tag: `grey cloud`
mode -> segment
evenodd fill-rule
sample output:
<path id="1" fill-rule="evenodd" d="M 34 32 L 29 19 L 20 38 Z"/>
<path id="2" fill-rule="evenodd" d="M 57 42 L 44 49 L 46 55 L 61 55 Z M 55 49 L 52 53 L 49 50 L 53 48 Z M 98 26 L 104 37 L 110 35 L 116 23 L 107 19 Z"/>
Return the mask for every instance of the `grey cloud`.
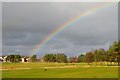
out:
<path id="1" fill-rule="evenodd" d="M 3 30 L 2 28 L 3 34 L 2 33 L 3 39 L 3 44 L 4 48 L 2 52 L 9 53 L 9 49 L 18 50 L 20 50 L 22 54 L 30 54 L 31 50 L 47 35 L 51 33 L 52 30 L 58 27 L 62 24 L 63 24 L 69 20 L 82 13 L 90 10 L 95 7 L 107 4 L 105 3 L 54 3 L 45 3 L 39 2 L 41 3 L 3 3 L 3 9 L 2 7 L 3 13 Z M 48 43 L 44 45 L 44 48 L 39 50 L 42 54 L 39 55 L 42 55 L 49 52 L 54 52 L 56 51 L 65 53 L 69 55 L 71 55 L 74 53 L 81 53 L 89 50 L 94 47 L 98 48 L 99 47 L 108 48 L 109 45 L 104 45 L 109 42 L 111 42 L 110 43 L 116 40 L 117 40 L 118 33 L 117 18 L 118 18 L 117 13 L 117 7 L 115 4 L 112 6 L 107 7 L 109 8 L 102 9 L 89 16 L 84 17 L 77 21 L 72 25 L 69 26 L 69 27 L 62 31 L 48 42 Z"/>

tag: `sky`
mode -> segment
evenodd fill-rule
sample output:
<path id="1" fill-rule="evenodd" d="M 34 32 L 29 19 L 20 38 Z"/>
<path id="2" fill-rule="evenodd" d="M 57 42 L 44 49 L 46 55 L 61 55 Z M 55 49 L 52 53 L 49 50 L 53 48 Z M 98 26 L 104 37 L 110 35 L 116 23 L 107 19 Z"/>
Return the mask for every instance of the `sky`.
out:
<path id="1" fill-rule="evenodd" d="M 85 12 L 90 11 L 94 8 L 97 7 L 103 7 L 103 5 L 107 5 L 107 3 L 105 2 L 54 2 L 37 2 L 39 3 L 33 2 L 11 2 L 5 3 L 6 2 L 2 3 L 2 37 L 0 37 L 0 40 L 2 40 L 2 54 L 5 55 L 12 54 L 31 55 L 35 54 L 41 57 L 45 54 L 48 53 L 63 53 L 67 55 L 68 56 L 77 56 L 83 53 L 90 51 L 91 49 L 95 49 L 100 48 L 108 49 L 111 43 L 117 40 L 118 40 L 118 8 L 117 3 L 114 3 L 114 4 L 101 9 L 96 11 L 89 15 L 80 19 L 72 25 L 63 30 L 57 35 L 54 36 L 54 38 L 50 39 L 49 42 L 39 49 L 35 49 L 39 52 L 36 53 L 32 51 L 39 43 L 42 39 L 48 35 L 53 30 L 71 19 Z"/>
<path id="2" fill-rule="evenodd" d="M 0 55 L 2 55 L 2 3 L 0 1 Z"/>

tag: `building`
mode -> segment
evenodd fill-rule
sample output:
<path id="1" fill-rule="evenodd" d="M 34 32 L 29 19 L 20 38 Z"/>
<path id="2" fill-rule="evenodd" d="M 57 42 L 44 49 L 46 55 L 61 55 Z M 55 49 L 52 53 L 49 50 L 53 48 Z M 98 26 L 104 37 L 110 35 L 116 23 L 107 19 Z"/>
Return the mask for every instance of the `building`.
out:
<path id="1" fill-rule="evenodd" d="M 1 56 L 0 58 L 0 62 L 3 62 L 3 58 Z"/>
<path id="2" fill-rule="evenodd" d="M 7 57 L 9 56 L 5 56 L 3 59 L 3 62 L 7 62 Z"/>
<path id="3" fill-rule="evenodd" d="M 27 62 L 27 60 L 24 56 L 24 58 L 22 58 L 22 62 Z"/>
<path id="4" fill-rule="evenodd" d="M 29 58 L 23 57 L 25 58 L 21 58 L 22 62 L 29 62 L 31 60 Z"/>

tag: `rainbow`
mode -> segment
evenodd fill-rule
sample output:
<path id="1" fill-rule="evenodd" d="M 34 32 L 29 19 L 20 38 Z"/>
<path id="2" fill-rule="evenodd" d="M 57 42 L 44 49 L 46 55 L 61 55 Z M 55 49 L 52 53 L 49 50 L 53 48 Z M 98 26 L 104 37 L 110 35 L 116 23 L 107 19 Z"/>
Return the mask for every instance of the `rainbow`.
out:
<path id="1" fill-rule="evenodd" d="M 96 7 L 88 11 L 84 12 L 79 15 L 75 17 L 70 20 L 69 20 L 63 24 L 59 26 L 50 32 L 51 33 L 47 35 L 41 40 L 40 41 L 32 50 L 32 53 L 30 54 L 34 54 L 38 53 L 41 48 L 51 40 L 59 33 L 66 29 L 67 28 L 71 25 L 73 25 L 73 23 L 77 22 L 79 20 L 84 17 L 86 17 L 95 13 L 98 11 L 108 7 L 114 4 L 112 3 L 106 3 L 106 4 L 99 6 Z"/>

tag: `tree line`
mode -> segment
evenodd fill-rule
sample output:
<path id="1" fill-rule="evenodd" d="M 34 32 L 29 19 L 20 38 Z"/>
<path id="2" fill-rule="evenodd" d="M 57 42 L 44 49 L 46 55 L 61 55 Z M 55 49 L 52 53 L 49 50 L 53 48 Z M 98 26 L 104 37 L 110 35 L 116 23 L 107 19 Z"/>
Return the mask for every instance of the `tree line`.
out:
<path id="1" fill-rule="evenodd" d="M 120 40 L 119 42 L 115 42 L 110 46 L 108 50 L 105 50 L 102 48 L 97 49 L 89 51 L 90 52 L 86 52 L 86 54 L 82 54 L 77 57 L 78 56 L 72 56 L 68 58 L 67 57 L 65 54 L 47 54 L 43 57 L 44 61 L 49 62 L 65 62 L 74 63 L 85 62 L 89 64 L 93 62 L 97 62 L 95 63 L 100 62 L 102 65 L 102 62 L 111 62 L 112 63 L 113 62 L 118 64 L 119 66 L 120 64 L 120 49 L 119 48 L 120 44 Z"/>
<path id="2" fill-rule="evenodd" d="M 74 63 L 85 62 L 89 64 L 93 63 L 91 62 L 96 62 L 96 63 L 100 62 L 102 65 L 102 62 L 109 62 L 113 63 L 111 62 L 117 63 L 117 65 L 120 65 L 120 47 L 119 49 L 120 45 L 120 41 L 117 42 L 116 40 L 112 45 L 111 44 L 108 50 L 104 50 L 103 48 L 92 50 L 88 52 L 85 53 L 87 54 L 82 54 L 78 56 L 72 56 L 68 58 L 65 54 L 61 53 L 63 54 L 57 53 L 59 54 L 45 54 L 43 57 L 44 62 L 51 62 L 66 63 Z M 8 55 L 6 60 L 7 60 L 11 62 L 20 62 L 22 57 L 20 55 L 16 55 L 10 54 L 12 55 Z M 36 62 L 37 60 L 37 56 L 35 55 L 31 55 L 33 56 L 29 57 L 29 61 L 32 62 Z"/>
<path id="3" fill-rule="evenodd" d="M 97 49 L 90 51 L 83 55 L 78 56 L 78 61 L 81 62 L 87 62 L 89 64 L 93 62 L 97 62 L 95 63 L 100 62 L 101 62 L 102 65 L 102 62 L 111 62 L 112 63 L 113 62 L 118 64 L 116 65 L 120 65 L 120 40 L 119 42 L 115 42 L 110 46 L 108 50 L 105 50 L 101 48 L 99 49 Z"/>
<path id="4" fill-rule="evenodd" d="M 18 62 L 22 61 L 22 58 L 27 59 L 29 59 L 29 62 L 36 62 L 37 60 L 37 56 L 35 55 L 29 56 L 31 57 L 26 56 L 22 56 L 18 54 L 11 54 L 7 56 L 5 60 L 5 62 Z"/>
<path id="5" fill-rule="evenodd" d="M 66 63 L 67 61 L 67 56 L 64 54 L 45 54 L 45 56 L 43 58 L 45 62 L 55 62 Z"/>

